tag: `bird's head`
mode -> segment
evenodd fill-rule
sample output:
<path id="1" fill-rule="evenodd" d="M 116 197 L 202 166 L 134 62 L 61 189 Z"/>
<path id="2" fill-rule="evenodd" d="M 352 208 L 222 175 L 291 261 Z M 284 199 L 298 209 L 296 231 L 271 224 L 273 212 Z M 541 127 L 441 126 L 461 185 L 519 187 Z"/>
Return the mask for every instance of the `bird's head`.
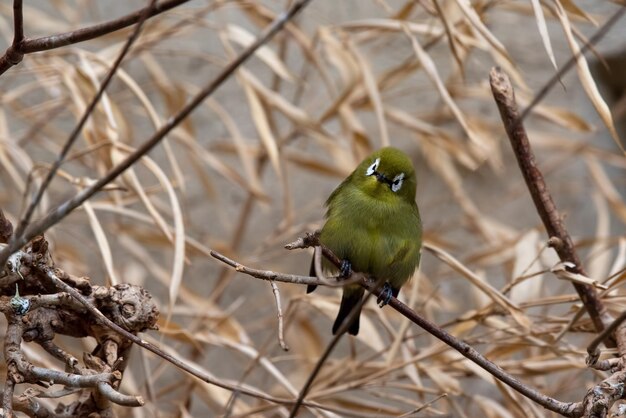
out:
<path id="1" fill-rule="evenodd" d="M 362 162 L 360 164 L 352 174 L 352 180 L 359 189 L 378 199 L 392 201 L 398 198 L 405 200 L 409 202 L 414 202 L 416 193 L 416 177 L 414 168 L 410 159 L 404 152 L 392 147 L 385 147 L 373 153 Z"/>

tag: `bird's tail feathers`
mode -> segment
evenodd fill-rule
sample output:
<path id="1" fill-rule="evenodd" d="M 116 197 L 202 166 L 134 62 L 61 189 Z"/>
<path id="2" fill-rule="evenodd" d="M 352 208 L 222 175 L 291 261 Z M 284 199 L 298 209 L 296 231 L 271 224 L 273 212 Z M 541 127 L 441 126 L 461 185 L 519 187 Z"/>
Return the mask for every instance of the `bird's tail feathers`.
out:
<path id="1" fill-rule="evenodd" d="M 342 324 L 354 309 L 358 309 L 356 316 L 348 329 L 348 333 L 352 335 L 357 335 L 359 331 L 361 310 L 362 306 L 358 306 L 364 294 L 364 289 L 360 287 L 353 289 L 345 287 L 343 293 L 339 311 L 333 326 L 332 331 L 333 335 L 337 335 L 336 334 Z"/>
<path id="2" fill-rule="evenodd" d="M 309 276 L 312 277 L 316 277 L 315 264 L 315 257 L 313 256 L 310 267 L 309 272 Z M 307 294 L 308 294 L 314 291 L 317 287 L 317 285 L 307 285 Z"/>

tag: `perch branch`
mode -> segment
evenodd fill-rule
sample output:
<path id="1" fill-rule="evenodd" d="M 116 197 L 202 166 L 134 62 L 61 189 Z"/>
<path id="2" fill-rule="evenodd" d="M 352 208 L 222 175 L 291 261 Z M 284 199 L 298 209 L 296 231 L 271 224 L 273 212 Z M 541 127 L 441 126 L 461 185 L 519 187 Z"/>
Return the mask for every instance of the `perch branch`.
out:
<path id="1" fill-rule="evenodd" d="M 549 410 L 568 417 L 580 417 L 582 412 L 582 403 L 567 403 L 556 400 L 539 392 L 523 383 L 507 373 L 497 365 L 480 354 L 477 350 L 421 316 L 396 298 L 392 297 L 389 303 L 391 307 L 435 337 L 456 350 L 461 354 L 488 372 L 497 379 L 503 382 L 523 395 Z M 318 234 L 308 234 L 291 243 L 286 245 L 286 249 L 296 249 L 319 246 Z M 381 289 L 358 273 L 350 274 L 359 276 L 358 282 L 375 296 L 379 296 Z M 226 263 L 234 267 L 239 266 L 236 270 L 254 277 L 263 279 L 264 274 L 259 274 L 259 270 L 251 269 L 229 259 L 232 263 Z M 340 266 L 341 262 L 328 248 L 321 246 L 324 256 L 336 266 Z M 272 276 L 274 280 L 288 282 L 292 275 L 272 272 L 265 273 Z M 293 284 L 312 284 L 325 285 L 322 281 L 312 277 L 315 282 L 307 283 L 297 280 Z"/>
<path id="2" fill-rule="evenodd" d="M 268 270 L 261 270 L 248 267 L 237 262 L 216 251 L 210 251 L 210 255 L 218 260 L 231 267 L 238 272 L 240 272 L 262 280 L 289 283 L 293 284 L 314 285 L 322 285 L 332 287 L 342 287 L 347 284 L 359 283 L 360 278 L 353 278 L 340 282 L 336 281 L 332 282 L 323 278 L 297 275 L 281 273 Z"/>

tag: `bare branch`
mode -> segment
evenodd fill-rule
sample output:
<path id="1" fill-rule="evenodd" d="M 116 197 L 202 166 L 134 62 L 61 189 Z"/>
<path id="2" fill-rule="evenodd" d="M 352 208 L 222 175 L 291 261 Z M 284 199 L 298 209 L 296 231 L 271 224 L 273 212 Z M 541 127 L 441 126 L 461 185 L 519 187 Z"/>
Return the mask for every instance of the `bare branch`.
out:
<path id="1" fill-rule="evenodd" d="M 571 263 L 568 271 L 586 276 L 587 275 L 577 254 L 570 236 L 564 225 L 541 172 L 538 168 L 525 130 L 520 119 L 512 85 L 504 72 L 498 68 L 493 68 L 490 73 L 490 81 L 493 95 L 498 107 L 506 131 L 510 140 L 519 165 L 535 205 L 549 236 L 553 243 L 559 243 L 553 246 L 562 262 Z M 573 283 L 574 287 L 579 295 L 598 332 L 601 331 L 613 321 L 594 288 L 588 285 Z"/>
<path id="2" fill-rule="evenodd" d="M 13 6 L 14 24 L 14 38 L 12 43 L 2 57 L 0 57 L 0 75 L 13 66 L 18 64 L 22 61 L 24 53 L 20 51 L 20 45 L 24 38 L 23 25 L 23 11 L 22 0 L 14 0 Z"/>
<path id="3" fill-rule="evenodd" d="M 97 386 L 99 393 L 103 395 L 107 399 L 116 404 L 129 407 L 138 407 L 142 406 L 146 403 L 141 396 L 136 396 L 126 395 L 122 394 L 114 389 L 110 384 L 104 382 L 100 382 Z"/>
<path id="4" fill-rule="evenodd" d="M 277 309 L 278 325 L 278 335 L 279 343 L 281 347 L 284 351 L 289 351 L 289 348 L 284 339 L 284 325 L 283 314 L 281 306 L 280 297 L 280 293 L 278 287 L 274 281 L 270 281 L 270 283 L 274 296 L 276 304 Z"/>
<path id="5" fill-rule="evenodd" d="M 14 34 L 13 45 L 17 45 L 21 43 L 24 38 L 23 15 L 23 7 L 22 0 L 14 0 L 13 6 L 14 20 Z"/>
<path id="6" fill-rule="evenodd" d="M 549 410 L 568 417 L 581 417 L 582 403 L 568 403 L 562 402 L 545 395 L 523 383 L 507 373 L 497 365 L 486 358 L 468 344 L 459 340 L 445 330 L 424 318 L 402 302 L 392 296 L 388 305 L 420 327 L 464 356 L 488 372 L 496 378 L 528 398 Z M 319 245 L 319 234 L 309 234 L 285 246 L 288 249 L 314 247 Z M 340 329 L 338 333 L 329 344 L 316 366 L 317 370 L 334 347 L 342 334 L 341 330 L 348 327 L 353 311 Z M 362 278 L 358 282 L 372 294 L 379 297 L 381 291 L 380 284 Z M 321 246 L 324 254 L 333 264 L 340 265 L 340 261 L 328 248 Z M 237 271 L 247 273 L 250 269 L 230 259 L 231 264 Z M 311 383 L 316 371 L 314 371 L 309 377 L 310 382 L 306 384 L 299 397 L 298 401 L 304 398 L 305 391 Z M 274 272 L 266 272 L 267 275 L 273 275 L 284 276 Z M 325 285 L 320 280 L 316 279 L 316 284 Z M 259 276 L 263 276 L 262 272 L 257 271 Z M 357 272 L 350 275 L 362 275 Z M 297 284 L 308 284 L 299 282 L 293 282 Z M 294 414 L 295 407 L 291 413 Z"/>
<path id="7" fill-rule="evenodd" d="M 132 25 L 140 21 L 145 14 L 147 10 L 151 10 L 147 17 L 152 17 L 176 7 L 189 1 L 190 0 L 170 0 L 157 4 L 152 9 L 150 6 L 113 20 L 99 24 L 69 32 L 33 39 L 24 38 L 23 29 L 21 0 L 14 0 L 14 29 L 15 35 L 14 42 L 0 59 L 0 76 L 13 66 L 19 64 L 25 54 L 44 51 L 69 45 L 93 39 L 116 31 Z M 19 8 L 15 7 L 19 2 Z M 19 14 L 15 12 L 19 9 Z M 20 25 L 16 24 L 19 20 Z"/>
<path id="8" fill-rule="evenodd" d="M 593 366 L 597 361 L 600 355 L 598 347 L 607 337 L 611 336 L 626 319 L 626 311 L 624 311 L 619 317 L 614 320 L 611 324 L 595 337 L 593 341 L 589 344 L 587 350 L 588 356 L 586 361 L 588 366 Z"/>
<path id="9" fill-rule="evenodd" d="M 513 88 L 507 75 L 498 68 L 493 68 L 490 73 L 490 80 L 492 91 L 521 170 L 539 214 L 549 235 L 549 243 L 555 250 L 568 271 L 574 274 L 586 276 L 569 234 L 565 228 L 542 174 L 538 168 L 525 130 L 518 112 Z M 575 282 L 573 284 L 599 334 L 589 346 L 587 362 L 596 368 L 608 369 L 615 365 L 623 368 L 623 359 L 626 354 L 626 327 L 623 321 L 626 317 L 625 313 L 614 321 L 592 286 Z M 577 408 L 575 416 L 596 417 L 606 417 L 613 404 L 623 397 L 626 383 L 626 372 L 619 370 L 607 379 L 589 390 L 582 404 L 582 410 Z M 599 354 L 597 347 L 603 341 L 609 346 L 617 345 L 621 358 L 616 361 L 606 361 L 596 364 Z"/>

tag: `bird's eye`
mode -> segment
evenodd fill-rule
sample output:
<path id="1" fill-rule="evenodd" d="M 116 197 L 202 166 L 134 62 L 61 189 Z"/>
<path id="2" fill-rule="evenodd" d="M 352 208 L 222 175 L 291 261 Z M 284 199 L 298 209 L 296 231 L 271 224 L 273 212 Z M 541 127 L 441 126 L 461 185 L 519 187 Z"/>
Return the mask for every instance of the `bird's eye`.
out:
<path id="1" fill-rule="evenodd" d="M 378 158 L 367 168 L 366 172 L 366 176 L 370 176 L 374 174 L 377 170 L 379 166 L 380 162 L 380 158 Z"/>
<path id="2" fill-rule="evenodd" d="M 404 177 L 404 173 L 399 173 L 401 174 L 396 175 L 391 183 L 391 189 L 394 193 L 401 189 L 403 182 Z"/>

